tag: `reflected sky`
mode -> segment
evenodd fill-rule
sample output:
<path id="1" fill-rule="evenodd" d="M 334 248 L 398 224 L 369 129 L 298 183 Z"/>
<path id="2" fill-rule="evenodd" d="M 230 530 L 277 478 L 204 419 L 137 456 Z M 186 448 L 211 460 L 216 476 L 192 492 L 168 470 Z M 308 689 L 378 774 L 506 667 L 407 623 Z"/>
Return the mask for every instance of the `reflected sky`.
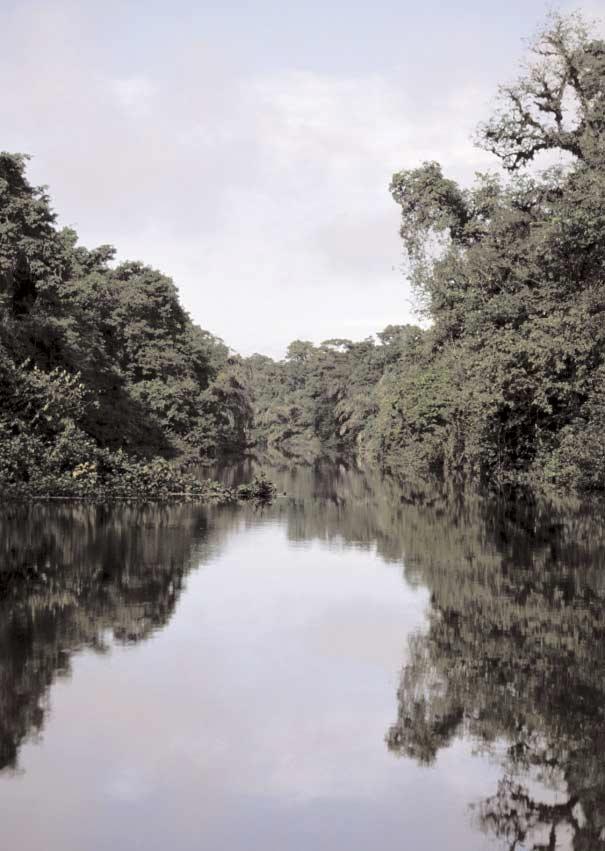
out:
<path id="1" fill-rule="evenodd" d="M 462 513 L 418 494 L 413 499 L 398 485 L 335 466 L 273 473 L 284 496 L 269 508 L 206 509 L 202 506 L 33 506 L 0 512 L 0 591 L 0 813 L 6 846 L 33 851 L 124 849 L 332 849 L 580 849 L 595 848 L 605 811 L 600 770 L 603 663 L 600 649 L 603 548 L 595 526 L 571 516 L 564 522 L 535 510 L 519 516 L 509 507 Z M 234 482 L 252 471 L 229 471 Z"/>
<path id="2" fill-rule="evenodd" d="M 258 516 L 258 524 L 237 528 L 217 554 L 190 575 L 169 625 L 145 642 L 131 646 L 112 646 L 108 656 L 82 651 L 72 661 L 71 676 L 57 680 L 50 693 L 50 707 L 41 737 L 22 746 L 16 772 L 0 775 L 3 834 L 13 847 L 28 849 L 109 849 L 366 848 L 375 843 L 386 848 L 482 848 L 481 837 L 473 831 L 466 812 L 468 797 L 480 794 L 495 769 L 470 757 L 468 746 L 456 746 L 429 770 L 389 754 L 383 737 L 394 716 L 394 700 L 407 634 L 421 625 L 428 595 L 403 583 L 400 571 L 373 553 L 314 543 L 304 547 L 289 542 L 283 524 Z"/>

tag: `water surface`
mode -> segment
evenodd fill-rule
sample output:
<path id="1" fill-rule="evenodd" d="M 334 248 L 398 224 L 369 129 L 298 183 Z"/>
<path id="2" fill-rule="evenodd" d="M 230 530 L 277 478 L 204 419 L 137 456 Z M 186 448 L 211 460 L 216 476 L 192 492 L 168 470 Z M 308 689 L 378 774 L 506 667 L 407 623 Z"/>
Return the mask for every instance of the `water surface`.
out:
<path id="1" fill-rule="evenodd" d="M 0 811 L 4 846 L 28 851 L 244 849 L 453 849 L 605 849 L 605 549 L 601 518 L 537 505 L 470 503 L 425 494 L 339 464 L 270 472 L 286 495 L 269 507 L 208 508 L 198 505 L 6 505 L 0 512 Z M 251 475 L 246 465 L 223 472 L 234 484 Z"/>

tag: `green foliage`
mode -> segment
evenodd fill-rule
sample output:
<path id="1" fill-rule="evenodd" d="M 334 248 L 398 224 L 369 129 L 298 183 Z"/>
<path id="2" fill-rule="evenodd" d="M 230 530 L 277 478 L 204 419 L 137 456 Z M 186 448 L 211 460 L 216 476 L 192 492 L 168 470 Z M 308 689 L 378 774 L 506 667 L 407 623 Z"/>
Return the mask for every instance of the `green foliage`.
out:
<path id="1" fill-rule="evenodd" d="M 604 165 L 603 135 L 605 131 L 605 106 L 602 95 L 605 72 L 605 45 L 601 39 L 591 38 L 589 27 L 579 13 L 566 16 L 556 13 L 550 15 L 547 24 L 531 45 L 529 67 L 521 80 L 500 88 L 500 108 L 489 122 L 480 128 L 479 138 L 483 146 L 501 158 L 506 168 L 513 171 L 532 161 L 537 154 L 546 150 L 564 151 L 586 163 L 600 167 Z"/>
<path id="2" fill-rule="evenodd" d="M 353 453 L 414 476 L 465 475 L 499 487 L 513 480 L 588 491 L 605 489 L 603 377 L 605 373 L 605 100 L 605 42 L 592 37 L 580 17 L 553 15 L 534 43 L 526 73 L 517 83 L 502 88 L 500 106 L 494 118 L 479 129 L 479 143 L 497 155 L 511 175 L 506 180 L 496 174 L 479 174 L 473 187 L 461 188 L 434 161 L 393 175 L 390 190 L 401 211 L 401 235 L 409 263 L 409 273 L 431 325 L 425 332 L 413 327 L 384 329 L 376 342 L 327 341 L 317 348 L 302 340 L 291 343 L 285 362 L 276 364 L 257 355 L 249 361 L 255 395 L 255 438 L 262 444 L 305 459 L 326 450 Z M 566 156 L 567 163 L 529 174 L 521 169 L 544 151 Z"/>
<path id="3" fill-rule="evenodd" d="M 592 39 L 580 19 L 555 16 L 533 46 L 534 61 L 518 84 L 501 89 L 502 107 L 493 120 L 480 129 L 480 142 L 501 158 L 506 168 L 515 173 L 543 150 L 571 154 L 569 164 L 531 174 L 515 174 L 506 182 L 493 175 L 479 175 L 474 186 L 464 190 L 445 178 L 435 162 L 394 176 L 390 191 L 402 210 L 402 235 L 414 283 L 420 291 L 432 324 L 413 351 L 404 354 L 388 369 L 377 390 L 378 412 L 368 431 L 367 453 L 390 466 L 423 474 L 457 472 L 484 479 L 497 486 L 514 479 L 582 490 L 604 490 L 602 390 L 605 348 L 603 313 L 605 306 L 605 121 L 601 94 L 605 80 L 605 42 Z"/>
<path id="4" fill-rule="evenodd" d="M 26 157 L 3 153 L 0 159 L 0 487 L 4 492 L 86 494 L 102 491 L 160 493 L 197 487 L 177 469 L 183 460 L 205 460 L 226 452 L 241 450 L 246 444 L 251 415 L 250 400 L 242 366 L 221 341 L 194 325 L 180 303 L 172 280 L 139 261 L 112 266 L 115 251 L 110 245 L 91 250 L 77 245 L 77 236 L 71 229 L 57 230 L 46 192 L 30 186 L 25 175 Z M 180 461 L 170 466 L 163 458 Z"/>
<path id="5" fill-rule="evenodd" d="M 517 479 L 582 490 L 604 490 L 602 374 L 605 369 L 605 335 L 602 315 L 605 308 L 605 116 L 601 94 L 605 83 L 605 42 L 594 40 L 578 16 L 553 16 L 532 47 L 533 62 L 518 83 L 501 89 L 501 107 L 492 120 L 479 129 L 479 142 L 500 157 L 508 171 L 517 172 L 543 150 L 566 154 L 571 162 L 530 175 L 516 173 L 507 181 L 494 174 L 479 174 L 474 187 L 462 188 L 444 176 L 438 162 L 394 174 L 390 189 L 402 213 L 401 234 L 409 262 L 410 273 L 432 327 L 387 329 L 373 342 L 327 341 L 317 348 L 301 340 L 291 344 L 285 361 L 277 364 L 257 355 L 249 361 L 255 395 L 255 438 L 261 444 L 305 459 L 326 450 L 354 453 L 412 475 L 464 474 L 498 486 Z"/>
<path id="6" fill-rule="evenodd" d="M 268 502 L 272 501 L 276 494 L 276 488 L 272 481 L 267 478 L 264 472 L 261 471 L 260 474 L 256 475 L 250 483 L 240 485 L 237 489 L 238 498 L 245 501 L 253 500 L 259 502 Z"/>
<path id="7" fill-rule="evenodd" d="M 50 302 L 55 301 L 65 259 L 62 241 L 55 227 L 55 217 L 49 206 L 49 200 L 43 189 L 30 187 L 25 177 L 26 156 L 0 154 L 0 305 L 13 316 L 20 316 L 28 312 L 38 297 L 43 296 Z"/>
<path id="8" fill-rule="evenodd" d="M 254 423 L 253 438 L 258 445 L 279 451 L 288 456 L 307 461 L 326 451 L 352 453 L 358 450 L 367 424 L 378 410 L 375 389 L 388 366 L 398 359 L 419 333 L 418 329 L 407 326 L 390 326 L 380 334 L 378 344 L 371 338 L 358 343 L 340 339 L 328 340 L 317 346 L 299 340 L 290 344 L 285 360 L 277 363 L 266 357 L 255 355 L 247 360 L 254 397 Z"/>
<path id="9" fill-rule="evenodd" d="M 85 410 L 91 405 L 90 394 L 78 375 L 59 369 L 47 372 L 35 367 L 31 368 L 3 364 L 1 369 L 0 412 L 0 490 L 4 495 L 23 496 L 71 496 L 97 498 L 105 496 L 162 496 L 185 493 L 198 496 L 232 498 L 227 494 L 213 492 L 209 484 L 186 472 L 180 466 L 159 457 L 146 460 L 139 460 L 120 449 L 114 450 L 98 445 L 82 427 Z"/>

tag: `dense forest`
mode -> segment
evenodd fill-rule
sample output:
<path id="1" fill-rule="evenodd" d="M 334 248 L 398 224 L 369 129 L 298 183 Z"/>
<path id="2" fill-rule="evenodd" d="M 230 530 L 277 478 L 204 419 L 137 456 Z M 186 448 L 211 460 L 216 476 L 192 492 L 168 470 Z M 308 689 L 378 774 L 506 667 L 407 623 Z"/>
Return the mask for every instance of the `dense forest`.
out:
<path id="1" fill-rule="evenodd" d="M 107 244 L 92 250 L 79 246 L 73 229 L 59 229 L 46 192 L 27 183 L 25 156 L 0 154 L 0 487 L 5 491 L 86 494 L 105 488 L 142 492 L 191 487 L 194 480 L 184 482 L 178 468 L 187 460 L 198 460 L 243 448 L 251 410 L 240 359 L 231 355 L 223 342 L 195 325 L 181 305 L 173 281 L 140 262 L 112 263 L 116 251 Z"/>
<path id="2" fill-rule="evenodd" d="M 605 324 L 605 45 L 578 16 L 553 15 L 534 41 L 522 77 L 501 89 L 498 110 L 477 132 L 477 144 L 495 154 L 496 172 L 478 175 L 472 187 L 457 186 L 434 161 L 393 175 L 390 190 L 401 211 L 401 234 L 410 277 L 429 327 L 391 325 L 367 341 L 292 342 L 282 362 L 258 354 L 244 360 L 232 354 L 223 342 L 195 325 L 181 305 L 173 281 L 141 262 L 115 264 L 113 247 L 85 249 L 71 229 L 59 229 L 46 192 L 28 184 L 24 155 L 0 155 L 0 488 L 4 491 L 87 494 L 109 486 L 128 491 L 182 488 L 182 465 L 255 449 L 308 460 L 325 453 L 347 454 L 413 477 L 460 476 L 498 486 L 514 481 L 588 492 L 605 490 Z"/>
<path id="3" fill-rule="evenodd" d="M 422 332 L 414 326 L 389 326 L 377 335 L 378 343 L 372 338 L 359 342 L 341 339 L 328 340 L 315 347 L 311 342 L 297 340 L 290 344 L 284 361 L 276 362 L 262 355 L 254 355 L 246 361 L 253 390 L 254 410 L 253 443 L 266 449 L 295 459 L 310 460 L 320 455 L 332 453 L 354 455 L 360 453 L 362 432 L 373 430 L 379 408 L 377 392 L 384 377 L 391 372 L 420 341 Z"/>
<path id="4" fill-rule="evenodd" d="M 268 446 L 304 456 L 320 448 L 349 452 L 409 475 L 460 475 L 498 486 L 511 480 L 588 491 L 605 489 L 605 382 L 605 215 L 605 42 L 595 38 L 579 16 L 552 16 L 533 44 L 526 70 L 517 82 L 502 87 L 496 115 L 478 129 L 477 144 L 493 153 L 501 165 L 495 173 L 478 174 L 475 185 L 466 189 L 444 176 L 438 162 L 394 174 L 390 190 L 401 211 L 401 233 L 411 279 L 430 327 L 392 327 L 361 344 L 337 339 L 316 347 L 301 341 L 293 343 L 284 362 L 276 364 L 258 355 L 250 360 L 256 399 L 256 436 Z"/>

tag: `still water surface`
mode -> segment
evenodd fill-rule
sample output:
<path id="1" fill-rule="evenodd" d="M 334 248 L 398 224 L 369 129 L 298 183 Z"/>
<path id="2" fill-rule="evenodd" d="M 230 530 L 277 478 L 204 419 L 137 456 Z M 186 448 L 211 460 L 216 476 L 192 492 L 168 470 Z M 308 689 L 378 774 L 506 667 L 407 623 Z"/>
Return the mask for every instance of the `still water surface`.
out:
<path id="1" fill-rule="evenodd" d="M 489 849 L 605 849 L 605 541 L 602 524 L 588 515 L 543 508 L 456 502 L 412 492 L 396 483 L 334 465 L 270 473 L 287 494 L 269 507 L 208 508 L 197 505 L 59 505 L 5 506 L 0 511 L 0 847 L 34 851 L 165 851 L 279 851 L 396 849 L 469 851 Z M 234 483 L 252 474 L 245 466 L 223 473 Z"/>

